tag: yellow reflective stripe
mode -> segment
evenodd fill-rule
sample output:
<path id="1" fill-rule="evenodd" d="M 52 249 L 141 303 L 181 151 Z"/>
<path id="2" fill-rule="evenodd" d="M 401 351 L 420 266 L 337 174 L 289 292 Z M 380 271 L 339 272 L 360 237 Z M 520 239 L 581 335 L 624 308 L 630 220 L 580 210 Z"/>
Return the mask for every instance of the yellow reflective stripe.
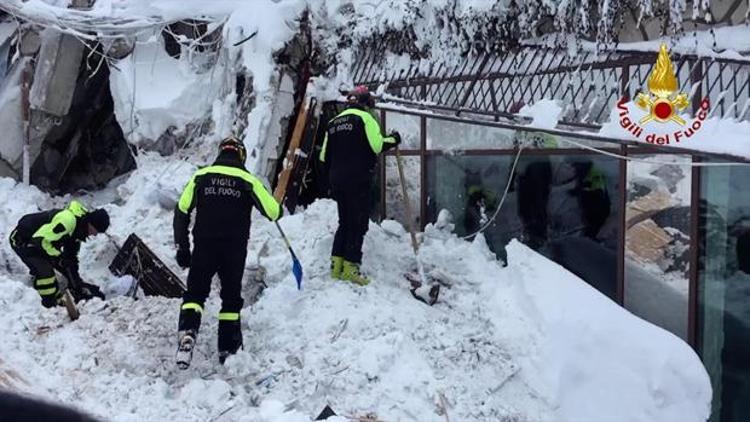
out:
<path id="1" fill-rule="evenodd" d="M 43 286 L 50 285 L 55 283 L 55 278 L 53 275 L 52 277 L 44 278 L 37 279 L 35 282 L 36 286 Z"/>
<path id="2" fill-rule="evenodd" d="M 57 292 L 57 288 L 55 287 L 51 287 L 53 288 L 43 289 L 37 289 L 38 293 L 43 296 L 48 296 L 56 293 Z"/>
<path id="3" fill-rule="evenodd" d="M 324 136 L 324 139 L 322 147 L 319 156 L 319 161 L 324 162 L 325 162 L 325 156 L 327 148 L 328 138 L 328 133 L 326 132 Z"/>
<path id="4" fill-rule="evenodd" d="M 194 177 L 211 173 L 214 174 L 220 174 L 240 178 L 247 182 L 252 186 L 253 192 L 268 217 L 271 221 L 275 221 L 280 217 L 281 209 L 278 203 L 271 194 L 264 186 L 260 180 L 245 170 L 234 167 L 216 165 L 204 168 L 196 172 Z"/>
<path id="5" fill-rule="evenodd" d="M 383 144 L 384 142 L 395 143 L 395 139 L 391 137 L 383 137 L 381 133 L 381 129 L 379 124 L 375 118 L 368 112 L 354 108 L 349 108 L 335 117 L 339 117 L 345 115 L 355 115 L 361 118 L 365 127 L 366 135 L 371 148 L 374 153 L 378 154 L 382 152 Z"/>
<path id="6" fill-rule="evenodd" d="M 203 313 L 203 309 L 202 306 L 196 303 L 190 302 L 186 303 L 184 303 L 181 308 L 182 310 L 186 310 L 191 309 L 199 313 Z"/>
<path id="7" fill-rule="evenodd" d="M 236 312 L 223 312 L 219 313 L 219 320 L 228 321 L 238 321 L 240 318 L 240 313 Z"/>
<path id="8" fill-rule="evenodd" d="M 254 193 L 256 197 L 265 211 L 265 213 L 271 221 L 277 221 L 281 214 L 281 208 L 279 204 L 271 194 L 258 179 L 251 175 L 249 175 L 254 181 L 252 184 Z"/>
<path id="9" fill-rule="evenodd" d="M 67 209 L 71 211 L 76 217 L 80 217 L 87 213 L 88 211 L 83 205 L 82 203 L 76 200 L 72 200 L 74 201 L 71 201 Z"/>
<path id="10" fill-rule="evenodd" d="M 41 226 L 32 236 L 32 238 L 38 237 L 42 238 L 41 244 L 46 253 L 51 256 L 58 256 L 62 253 L 51 244 L 56 241 L 66 235 L 70 235 L 75 229 L 77 220 L 73 212 L 67 209 L 64 209 L 55 214 L 50 222 Z M 57 233 L 53 230 L 59 225 L 63 225 L 64 229 L 61 233 Z"/>
<path id="11" fill-rule="evenodd" d="M 584 181 L 590 185 L 589 187 L 584 187 L 585 191 L 605 190 L 606 186 L 606 177 L 602 171 L 596 168 L 592 167 L 589 171 Z"/>
<path id="12" fill-rule="evenodd" d="M 195 178 L 198 174 L 197 173 L 193 175 L 188 183 L 185 187 L 180 197 L 178 204 L 178 209 L 185 214 L 189 213 L 193 206 L 194 195 L 195 187 Z"/>

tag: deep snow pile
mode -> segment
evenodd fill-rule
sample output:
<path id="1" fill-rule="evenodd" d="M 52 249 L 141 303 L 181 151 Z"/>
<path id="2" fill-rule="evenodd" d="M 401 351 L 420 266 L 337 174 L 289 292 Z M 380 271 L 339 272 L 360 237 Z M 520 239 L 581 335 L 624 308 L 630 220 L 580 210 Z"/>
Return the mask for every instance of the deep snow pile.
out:
<path id="1" fill-rule="evenodd" d="M 328 278 L 328 256 L 336 220 L 335 204 L 327 199 L 281 221 L 305 268 L 304 290 L 298 292 L 290 272 L 289 256 L 273 225 L 255 215 L 247 267 L 260 263 L 267 271 L 268 286 L 256 304 L 243 309 L 245 349 L 219 367 L 215 350 L 218 305 L 216 287 L 209 302 L 192 368 L 180 372 L 173 363 L 179 299 L 114 297 L 81 305 L 82 319 L 69 323 L 62 309 L 43 310 L 35 291 L 27 285 L 23 267 L 3 241 L 0 277 L 0 357 L 0 372 L 15 371 L 26 381 L 20 387 L 32 394 L 54 398 L 111 420 L 310 420 L 328 403 L 341 415 L 374 415 L 385 420 L 443 420 L 438 405 L 443 401 L 452 420 L 575 421 L 579 420 L 638 421 L 704 421 L 708 418 L 711 389 L 706 371 L 690 348 L 674 336 L 629 314 L 562 268 L 514 241 L 508 248 L 509 266 L 502 269 L 481 239 L 469 244 L 454 237 L 446 214 L 424 233 L 423 259 L 429 272 L 450 283 L 436 307 L 424 306 L 409 296 L 402 274 L 414 268 L 407 232 L 393 220 L 371 225 L 365 241 L 364 269 L 374 280 L 365 289 Z M 173 259 L 169 200 L 195 168 L 190 164 L 146 154 L 139 157 L 139 168 L 120 185 L 84 199 L 93 204 L 104 204 L 113 216 L 112 234 L 120 240 L 134 230 L 183 278 Z M 0 202 L 8 205 L 0 218 L 0 238 L 5 239 L 21 214 L 65 202 L 0 178 Z M 114 283 L 106 268 L 116 251 L 101 235 L 82 247 L 83 277 L 101 285 Z"/>

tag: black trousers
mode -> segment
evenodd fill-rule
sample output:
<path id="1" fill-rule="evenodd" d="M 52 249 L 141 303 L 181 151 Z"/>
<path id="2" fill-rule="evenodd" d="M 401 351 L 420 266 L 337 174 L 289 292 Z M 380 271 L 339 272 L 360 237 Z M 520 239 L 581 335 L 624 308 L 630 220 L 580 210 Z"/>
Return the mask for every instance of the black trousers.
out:
<path id="1" fill-rule="evenodd" d="M 339 224 L 334 237 L 332 256 L 339 256 L 350 262 L 360 264 L 362 260 L 362 244 L 367 231 L 372 203 L 371 191 L 369 184 L 361 185 L 356 186 L 338 187 L 333 185 L 332 190 L 333 199 L 337 202 Z"/>
<path id="2" fill-rule="evenodd" d="M 34 286 L 40 295 L 44 306 L 54 306 L 57 297 L 59 293 L 59 289 L 55 274 L 53 258 L 49 257 L 43 250 L 19 238 L 14 230 L 11 234 L 9 240 L 12 248 L 22 261 L 28 268 L 30 273 L 34 278 Z"/>
<path id="3" fill-rule="evenodd" d="M 178 325 L 179 331 L 192 330 L 197 333 L 199 329 L 204 304 L 210 292 L 213 275 L 218 274 L 221 284 L 220 296 L 222 303 L 219 319 L 219 350 L 235 352 L 242 343 L 239 315 L 244 303 L 241 292 L 247 249 L 247 238 L 228 239 L 196 238 L 194 242 L 194 249 L 187 284 L 187 290 L 183 297 L 183 302 Z M 236 313 L 236 318 L 230 317 Z"/>
<path id="4" fill-rule="evenodd" d="M 547 209 L 550 191 L 550 186 L 552 178 L 552 169 L 550 161 L 543 159 L 529 164 L 526 169 L 525 174 L 518 176 L 518 212 L 524 228 L 528 246 L 536 249 L 542 246 L 547 239 L 548 214 Z"/>
<path id="5" fill-rule="evenodd" d="M 584 226 L 583 235 L 595 240 L 600 230 L 605 223 L 610 214 L 611 203 L 607 191 L 603 190 L 599 190 L 587 191 L 585 190 L 580 193 L 579 200 Z"/>

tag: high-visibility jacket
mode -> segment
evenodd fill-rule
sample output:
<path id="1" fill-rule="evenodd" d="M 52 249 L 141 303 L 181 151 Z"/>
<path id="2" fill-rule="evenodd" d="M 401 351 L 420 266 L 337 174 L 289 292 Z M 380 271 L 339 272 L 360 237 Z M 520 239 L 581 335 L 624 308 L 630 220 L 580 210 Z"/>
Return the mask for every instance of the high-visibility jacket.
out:
<path id="1" fill-rule="evenodd" d="M 85 239 L 88 233 L 88 228 L 81 221 L 88 211 L 80 202 L 73 200 L 66 208 L 49 210 L 27 215 L 21 218 L 16 228 L 12 233 L 11 241 L 17 244 L 33 244 L 40 248 L 50 257 L 59 257 L 63 255 L 75 260 L 80 247 L 80 242 Z"/>
<path id="2" fill-rule="evenodd" d="M 332 119 L 328 124 L 319 160 L 329 164 L 329 179 L 332 186 L 357 185 L 368 183 L 372 180 L 378 154 L 396 145 L 396 140 L 390 136 L 383 136 L 378 122 L 368 111 L 353 107 L 345 110 Z"/>
<path id="3" fill-rule="evenodd" d="M 268 220 L 275 221 L 282 215 L 282 209 L 260 180 L 248 172 L 241 163 L 235 160 L 225 160 L 219 159 L 213 165 L 200 169 L 194 173 L 182 192 L 175 210 L 173 226 L 175 242 L 182 247 L 189 248 L 188 229 L 192 210 L 196 210 L 195 224 L 193 228 L 193 238 L 248 238 L 251 221 L 251 212 L 254 205 Z"/>

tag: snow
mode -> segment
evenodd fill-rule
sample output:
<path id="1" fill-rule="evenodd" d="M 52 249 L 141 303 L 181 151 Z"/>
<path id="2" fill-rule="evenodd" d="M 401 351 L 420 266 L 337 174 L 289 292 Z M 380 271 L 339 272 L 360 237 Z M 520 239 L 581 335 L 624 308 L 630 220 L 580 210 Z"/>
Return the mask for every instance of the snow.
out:
<path id="1" fill-rule="evenodd" d="M 554 129 L 556 126 L 562 113 L 563 109 L 558 100 L 541 100 L 529 105 L 524 105 L 518 113 L 519 115 L 532 118 L 531 126 L 543 129 Z"/>
<path id="2" fill-rule="evenodd" d="M 689 31 L 679 37 L 664 37 L 649 41 L 624 43 L 620 44 L 620 49 L 626 51 L 645 51 L 652 52 L 657 51 L 662 43 L 667 43 L 672 54 L 697 54 L 703 57 L 710 57 L 730 59 L 742 59 L 747 60 L 746 54 L 750 52 L 750 25 L 741 25 L 718 27 L 713 27 L 709 30 Z M 595 48 L 595 45 L 584 43 L 584 47 Z"/>
<path id="3" fill-rule="evenodd" d="M 684 113 L 681 117 L 687 122 L 684 126 L 672 121 L 661 123 L 653 122 L 643 125 L 643 134 L 637 138 L 621 126 L 619 108 L 613 105 L 609 121 L 603 124 L 597 135 L 618 139 L 625 139 L 631 141 L 637 141 L 647 144 L 647 136 L 654 134 L 661 138 L 666 134 L 670 135 L 670 141 L 665 147 L 670 146 L 712 153 L 727 154 L 746 159 L 750 159 L 750 130 L 750 122 L 712 117 L 709 111 L 708 118 L 701 122 L 698 130 L 690 137 L 681 136 L 680 140 L 675 140 L 675 133 L 685 131 L 697 120 Z M 638 122 L 647 114 L 631 101 L 623 105 L 628 108 L 631 121 Z"/>
<path id="4" fill-rule="evenodd" d="M 298 292 L 291 272 L 289 255 L 274 226 L 255 213 L 245 279 L 263 267 L 268 287 L 256 303 L 242 310 L 245 348 L 221 367 L 216 358 L 218 284 L 208 302 L 192 368 L 181 372 L 173 365 L 179 300 L 148 297 L 135 300 L 123 296 L 133 281 L 112 276 L 107 269 L 117 250 L 104 235 L 87 241 L 81 251 L 83 277 L 100 285 L 111 298 L 81 303 L 82 318 L 68 323 L 62 309 L 45 310 L 27 280 L 25 269 L 4 241 L 0 250 L 0 337 L 0 373 L 20 374 L 13 388 L 68 404 L 114 421 L 167 420 L 309 421 L 328 404 L 343 417 L 328 419 L 340 422 L 354 416 L 372 415 L 385 420 L 454 420 L 581 421 L 707 421 L 712 393 L 708 374 L 691 348 L 677 337 L 632 315 L 556 264 L 515 241 L 508 246 L 508 267 L 501 267 L 480 234 L 472 244 L 456 237 L 446 212 L 422 234 L 421 258 L 429 274 L 447 283 L 436 307 L 423 306 L 409 295 L 403 273 L 416 270 L 407 230 L 394 220 L 371 225 L 365 241 L 363 270 L 374 282 L 363 288 L 328 278 L 328 260 L 336 221 L 335 203 L 322 199 L 304 211 L 280 221 L 305 269 L 304 289 Z M 248 115 L 244 141 L 250 152 L 248 167 L 256 173 L 274 149 L 272 130 L 279 75 L 273 56 L 297 31 L 295 19 L 310 4 L 318 42 L 338 53 L 336 77 L 314 81 L 313 89 L 324 99 L 337 97 L 340 86 L 349 84 L 352 50 L 340 48 L 332 30 L 348 27 L 354 45 L 374 32 L 415 23 L 418 45 L 430 47 L 435 63 L 455 58 L 456 42 L 449 27 L 435 32 L 435 19 L 449 6 L 459 18 L 500 13 L 503 2 L 429 2 L 416 9 L 411 1 L 266 1 L 262 4 L 238 1 L 99 0 L 91 11 L 70 11 L 51 0 L 10 1 L 6 4 L 78 33 L 93 19 L 112 20 L 118 28 L 137 34 L 134 53 L 110 67 L 116 115 L 131 143 L 154 141 L 172 127 L 182 130 L 210 116 L 213 123 L 205 137 L 169 158 L 142 151 L 137 158 L 138 170 L 83 198 L 88 205 L 105 207 L 112 215 L 111 237 L 120 244 L 133 231 L 184 281 L 187 273 L 174 263 L 171 229 L 172 210 L 178 194 L 197 166 L 212 162 L 215 142 L 235 129 L 234 76 L 243 71 L 252 77 L 255 106 Z M 178 60 L 167 57 L 154 26 L 196 15 L 224 23 L 225 46 L 209 69 L 187 54 Z M 5 239 L 22 214 L 64 205 L 71 197 L 52 197 L 8 179 L 0 179 L 0 238 Z M 749 157 L 747 124 L 708 119 L 702 133 L 679 145 Z M 521 114 L 534 120 L 526 129 L 554 129 L 561 105 L 545 100 L 525 106 Z M 476 129 L 476 144 L 512 142 L 512 130 Z M 436 144 L 459 127 L 435 125 L 427 145 Z M 389 126 L 413 128 L 418 119 L 389 113 Z M 615 115 L 600 133 L 625 138 Z M 228 45 L 257 30 L 259 35 L 239 46 Z M 400 67 L 405 56 L 388 56 L 387 62 Z M 671 322 L 669 315 L 658 315 L 659 321 Z M 464 26 L 469 34 L 482 28 Z"/>
<path id="5" fill-rule="evenodd" d="M 207 53 L 186 54 L 184 47 L 180 59 L 173 59 L 166 54 L 159 30 L 141 31 L 133 54 L 114 63 L 110 79 L 117 118 L 130 142 L 141 145 L 148 145 L 169 130 L 185 131 L 189 123 L 201 127 L 186 135 L 188 139 L 203 136 L 202 129 L 207 118 L 213 123 L 205 136 L 212 144 L 231 134 L 242 136 L 236 132 L 239 118 L 248 119 L 243 140 L 249 153 L 248 168 L 265 175 L 264 167 L 271 151 L 275 154 L 277 139 L 269 139 L 273 107 L 280 86 L 279 73 L 273 57 L 298 31 L 296 20 L 302 11 L 303 1 L 269 2 L 263 7 L 247 3 L 226 1 L 211 5 L 211 13 L 218 15 L 226 13 L 222 35 L 227 42 L 214 59 Z M 240 73 L 252 78 L 255 105 L 247 116 L 238 116 L 235 88 L 235 78 Z M 132 12 L 139 5 L 123 3 L 110 6 Z M 256 31 L 258 35 L 238 46 L 232 45 Z M 166 8 L 171 2 L 165 1 L 149 6 Z"/>
<path id="6" fill-rule="evenodd" d="M 115 105 L 115 114 L 120 125 L 131 143 L 139 144 L 145 141 L 155 141 L 171 127 L 182 128 L 197 121 L 209 113 L 213 106 L 214 101 L 227 95 L 228 81 L 224 73 L 229 72 L 221 63 L 217 63 L 216 68 L 200 74 L 190 67 L 186 60 L 176 60 L 167 55 L 158 31 L 144 38 L 143 42 L 139 42 L 130 56 L 116 62 L 110 73 L 110 84 Z"/>
<path id="7" fill-rule="evenodd" d="M 508 246 L 508 267 L 502 268 L 481 239 L 469 244 L 452 234 L 446 216 L 422 234 L 421 256 L 428 273 L 449 283 L 436 307 L 424 306 L 410 297 L 402 274 L 415 268 L 407 231 L 396 221 L 372 224 L 365 240 L 363 269 L 374 281 L 364 288 L 328 278 L 328 259 L 336 218 L 335 203 L 321 199 L 305 211 L 280 220 L 304 266 L 306 278 L 302 292 L 296 291 L 288 253 L 274 226 L 255 214 L 249 251 L 248 270 L 257 262 L 266 269 L 267 288 L 257 303 L 242 310 L 246 348 L 219 367 L 215 349 L 218 302 L 217 286 L 207 306 L 192 369 L 180 372 L 173 363 L 179 300 L 147 297 L 135 300 L 121 296 L 82 303 L 80 320 L 68 323 L 62 309 L 43 309 L 34 290 L 27 285 L 24 267 L 3 242 L 0 293 L 1 366 L 22 376 L 24 391 L 75 405 L 98 416 L 118 421 L 181 419 L 308 421 L 329 404 L 340 415 L 374 415 L 383 420 L 444 420 L 437 407 L 443 396 L 451 420 L 575 421 L 580 420 L 704 421 L 708 418 L 711 389 L 706 372 L 695 353 L 679 339 L 629 313 L 562 268 L 515 241 Z M 103 205 L 112 215 L 111 235 L 121 241 L 133 230 L 184 280 L 186 273 L 175 266 L 171 241 L 171 210 L 164 198 L 175 197 L 195 165 L 152 154 L 141 154 L 138 169 L 120 184 L 83 198 L 88 204 Z M 7 179 L 0 179 L 0 201 L 9 205 L 0 222 L 0 236 L 4 240 L 22 214 L 64 203 L 68 198 L 52 197 Z M 113 292 L 128 282 L 111 276 L 106 269 L 116 250 L 103 235 L 86 242 L 81 252 L 83 277 Z"/>

